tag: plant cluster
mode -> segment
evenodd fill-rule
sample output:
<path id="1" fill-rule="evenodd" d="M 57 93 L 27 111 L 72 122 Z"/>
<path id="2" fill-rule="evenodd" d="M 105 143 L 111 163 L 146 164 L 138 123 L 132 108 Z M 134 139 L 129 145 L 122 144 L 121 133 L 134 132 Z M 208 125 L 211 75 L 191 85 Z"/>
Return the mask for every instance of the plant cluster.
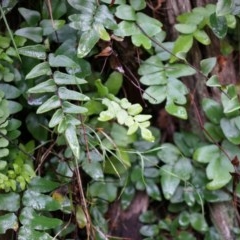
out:
<path id="1" fill-rule="evenodd" d="M 123 210 L 128 208 L 136 192 L 145 191 L 150 200 L 148 211 L 142 213 L 138 220 L 142 223 L 140 233 L 144 239 L 203 239 L 208 240 L 220 239 L 221 233 L 214 222 L 207 215 L 208 205 L 231 200 L 233 195 L 239 195 L 239 188 L 237 183 L 240 135 L 240 114 L 239 87 L 235 84 L 223 85 L 213 70 L 217 63 L 217 55 L 202 59 L 198 67 L 192 66 L 187 58 L 196 42 L 204 46 L 211 44 L 210 31 L 221 41 L 223 54 L 229 54 L 238 50 L 235 45 L 225 39 L 229 33 L 233 34 L 239 24 L 240 7 L 237 1 L 230 1 L 219 0 L 216 5 L 212 4 L 196 8 L 177 17 L 178 22 L 174 26 L 179 35 L 175 41 L 169 42 L 163 23 L 147 14 L 147 0 L 100 0 L 57 0 L 41 2 L 38 6 L 26 8 L 16 1 L 4 1 L 0 6 L 1 20 L 6 26 L 0 37 L 0 234 L 8 239 L 26 240 L 31 239 L 45 240 L 62 239 L 110 239 L 107 215 L 109 205 L 118 199 Z M 216 99 L 209 97 L 202 97 L 200 111 L 205 115 L 206 121 L 198 126 L 204 131 L 202 136 L 180 129 L 173 134 L 172 141 L 161 141 L 161 135 L 158 128 L 152 126 L 152 114 L 139 103 L 132 103 L 124 90 L 127 69 L 123 57 L 118 55 L 124 44 L 138 52 L 138 66 L 135 70 L 139 76 L 136 87 L 136 92 L 141 91 L 142 102 L 146 101 L 149 107 L 154 105 L 162 106 L 169 115 L 185 120 L 192 117 L 188 112 L 194 98 L 182 78 L 198 74 L 208 89 L 218 89 L 220 98 Z M 21 19 L 18 29 L 11 29 L 8 17 L 16 7 Z M 228 223 L 231 227 L 232 234 L 239 237 L 240 233 L 231 217 Z M 162 215 L 153 208 L 161 202 L 165 202 L 166 212 Z M 103 69 L 99 71 L 99 65 L 103 65 Z"/>

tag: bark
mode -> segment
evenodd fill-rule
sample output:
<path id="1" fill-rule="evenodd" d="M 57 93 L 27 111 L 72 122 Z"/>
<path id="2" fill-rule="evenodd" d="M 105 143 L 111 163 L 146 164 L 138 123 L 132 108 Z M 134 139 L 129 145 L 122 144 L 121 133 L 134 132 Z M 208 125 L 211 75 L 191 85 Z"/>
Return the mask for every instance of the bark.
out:
<path id="1" fill-rule="evenodd" d="M 124 240 L 141 240 L 142 238 L 139 232 L 141 225 L 139 221 L 139 217 L 141 213 L 145 212 L 147 210 L 149 201 L 148 196 L 145 192 L 137 192 L 137 193 L 134 198 L 130 205 L 126 210 L 122 210 L 121 205 L 119 201 L 115 201 L 110 207 L 107 216 L 110 222 L 109 223 L 109 235 L 116 236 L 117 236 Z"/>
<path id="2" fill-rule="evenodd" d="M 226 56 L 222 56 L 220 49 L 220 42 L 209 30 L 208 33 L 211 39 L 211 44 L 205 47 L 197 43 L 195 43 L 193 48 L 188 57 L 188 61 L 194 66 L 199 69 L 200 60 L 211 57 L 217 57 L 217 64 L 212 74 L 217 74 L 223 86 L 224 85 L 237 82 L 237 72 L 235 68 L 233 58 L 234 58 L 233 54 Z M 194 76 L 182 79 L 183 81 L 188 87 L 192 96 L 192 101 L 194 101 L 194 106 L 190 106 L 189 113 L 189 124 L 183 123 L 182 127 L 200 135 L 202 134 L 202 124 L 205 122 L 204 115 L 200 110 L 201 100 L 205 97 L 211 97 L 218 101 L 220 100 L 220 91 L 217 89 L 207 89 L 204 79 L 198 74 L 194 75 Z M 212 204 L 209 207 L 212 221 L 218 231 L 224 240 L 234 240 L 232 229 L 236 223 L 236 213 L 237 209 L 233 206 L 232 201 L 223 202 Z M 194 7 L 204 6 L 208 3 L 216 3 L 216 1 L 206 0 L 187 0 L 183 1 L 181 0 L 173 0 L 171 1 L 166 1 L 167 17 L 169 29 L 174 29 L 173 26 L 176 22 L 176 17 L 183 12 L 190 11 Z M 173 40 L 177 37 L 177 33 L 173 31 L 170 36 Z"/>

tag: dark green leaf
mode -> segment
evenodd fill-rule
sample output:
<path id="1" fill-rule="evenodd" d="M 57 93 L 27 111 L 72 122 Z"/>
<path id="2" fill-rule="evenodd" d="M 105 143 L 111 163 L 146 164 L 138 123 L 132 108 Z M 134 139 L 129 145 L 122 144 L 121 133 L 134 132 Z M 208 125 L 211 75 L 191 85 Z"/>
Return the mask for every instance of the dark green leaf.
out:
<path id="1" fill-rule="evenodd" d="M 18 227 L 18 221 L 17 216 L 13 213 L 7 213 L 9 214 L 1 215 L 0 218 L 0 234 L 4 234 L 9 229 L 14 229 L 12 230 L 17 231 Z"/>
<path id="2" fill-rule="evenodd" d="M 147 224 L 155 222 L 157 219 L 157 218 L 153 211 L 149 210 L 144 212 L 140 215 L 139 220 L 143 223 L 149 223 Z"/>
<path id="3" fill-rule="evenodd" d="M 235 144 L 240 144 L 240 131 L 237 127 L 234 122 L 235 121 L 230 119 L 224 118 L 220 121 L 221 128 L 224 134 L 229 141 Z"/>
<path id="4" fill-rule="evenodd" d="M 225 16 L 217 16 L 216 13 L 213 13 L 210 17 L 210 26 L 215 35 L 220 38 L 224 38 L 226 36 L 228 28 L 227 23 Z"/>
<path id="5" fill-rule="evenodd" d="M 38 192 L 37 193 L 35 189 L 33 190 L 26 190 L 24 193 L 22 200 L 23 205 L 26 207 L 30 207 L 36 210 L 40 210 L 53 211 L 59 210 L 61 207 L 59 203 L 51 197 L 47 195 L 42 194 Z"/>
<path id="6" fill-rule="evenodd" d="M 21 95 L 21 91 L 19 89 L 12 85 L 4 83 L 1 83 L 0 86 L 1 91 L 3 91 L 6 99 L 14 99 L 20 96 Z"/>
<path id="7" fill-rule="evenodd" d="M 80 114 L 87 113 L 87 108 L 76 105 L 71 103 L 67 101 L 64 101 L 62 105 L 63 109 L 64 114 L 65 113 L 76 114 Z"/>
<path id="8" fill-rule="evenodd" d="M 75 68 L 75 69 L 79 68 L 77 63 L 72 60 L 72 59 L 67 56 L 64 55 L 60 55 L 54 56 L 54 54 L 49 54 L 49 63 L 51 67 L 62 67 Z"/>
<path id="9" fill-rule="evenodd" d="M 39 45 L 32 45 L 19 48 L 18 49 L 19 54 L 29 57 L 36 58 L 36 59 L 45 60 L 47 56 L 46 53 L 46 49 L 44 45 L 43 45 L 37 44 Z"/>
<path id="10" fill-rule="evenodd" d="M 20 103 L 13 101 L 8 100 L 8 110 L 10 114 L 14 114 L 22 110 L 22 105 Z"/>
<path id="11" fill-rule="evenodd" d="M 57 182 L 52 181 L 42 177 L 37 177 L 39 176 L 32 178 L 29 184 L 29 188 L 35 191 L 44 193 L 53 191 L 55 189 L 61 185 Z"/>
<path id="12" fill-rule="evenodd" d="M 11 192 L 6 194 L 2 193 L 0 195 L 0 200 L 1 204 L 0 206 L 0 210 L 12 212 L 17 212 L 20 206 L 20 195 L 16 193 Z"/>
<path id="13" fill-rule="evenodd" d="M 91 197 L 95 197 L 103 199 L 109 202 L 112 202 L 116 199 L 117 195 L 117 188 L 114 183 L 110 181 L 109 182 L 105 181 L 107 182 L 95 182 L 89 186 L 89 195 L 90 193 Z"/>
<path id="14" fill-rule="evenodd" d="M 215 159 L 211 159 L 211 160 L 208 165 L 206 170 L 207 176 L 210 180 L 213 180 L 211 182 L 207 184 L 207 189 L 212 190 L 216 190 L 221 188 L 227 184 L 228 183 L 229 183 L 232 178 L 233 177 L 229 174 L 232 172 L 234 172 L 234 169 L 232 164 L 226 156 L 222 154 L 221 157 Z"/>
<path id="15" fill-rule="evenodd" d="M 72 85 L 83 84 L 87 83 L 87 81 L 83 79 L 77 77 L 73 75 L 68 74 L 57 71 L 55 71 L 54 74 L 53 78 L 54 78 L 55 83 L 59 85 Z"/>
<path id="16" fill-rule="evenodd" d="M 94 29 L 90 29 L 92 30 L 87 31 L 82 34 L 80 39 L 79 42 L 77 52 L 78 57 L 81 58 L 85 57 L 92 49 L 99 40 L 100 38 L 99 33 Z"/>
<path id="17" fill-rule="evenodd" d="M 163 165 L 165 166 L 161 167 L 161 178 L 160 180 L 163 193 L 164 197 L 168 200 L 172 197 L 176 190 L 180 182 L 180 180 L 173 172 L 173 167 L 169 165 Z"/>
<path id="18" fill-rule="evenodd" d="M 46 217 L 42 215 L 36 213 L 33 208 L 27 207 L 25 207 L 21 212 L 21 213 L 19 218 L 22 225 L 27 228 L 38 230 L 46 230 L 54 228 L 55 228 L 63 223 L 62 222 L 61 220 L 56 218 Z"/>
<path id="19" fill-rule="evenodd" d="M 38 21 L 39 21 L 41 16 L 40 17 L 40 13 L 34 10 L 28 9 L 21 7 L 22 8 L 18 8 L 18 10 L 22 16 L 26 21 L 28 24 L 28 25 L 33 27 L 37 25 Z"/>
<path id="20" fill-rule="evenodd" d="M 48 62 L 42 62 L 44 63 L 40 63 L 33 68 L 31 70 L 26 76 L 26 79 L 30 79 L 38 77 L 44 75 L 51 75 L 51 70 L 50 66 Z"/>
<path id="21" fill-rule="evenodd" d="M 52 116 L 51 121 L 50 119 L 49 126 L 50 128 L 54 128 L 56 126 L 63 120 L 64 116 L 63 110 L 62 109 L 58 109 Z"/>
<path id="22" fill-rule="evenodd" d="M 42 28 L 38 27 L 24 27 L 26 28 L 21 28 L 16 31 L 15 30 L 15 35 L 21 36 L 31 40 L 38 43 L 42 42 L 42 35 L 43 33 Z"/>
<path id="23" fill-rule="evenodd" d="M 18 235 L 18 240 L 24 240 L 28 239 L 35 240 L 53 240 L 53 236 L 52 238 L 48 233 L 40 232 L 41 231 L 36 231 L 30 227 L 26 226 L 22 226 L 19 230 Z"/>
<path id="24" fill-rule="evenodd" d="M 158 235 L 159 234 L 159 230 L 158 225 L 154 224 L 155 225 L 145 225 L 140 228 L 140 233 L 144 236 L 149 237 L 153 237 Z"/>
<path id="25" fill-rule="evenodd" d="M 64 26 L 65 22 L 65 20 L 57 20 L 43 19 L 40 23 L 39 25 L 41 26 L 43 30 L 43 34 L 44 36 L 49 35 L 54 32 L 58 30 Z"/>
<path id="26" fill-rule="evenodd" d="M 103 179 L 104 176 L 103 173 L 102 167 L 100 163 L 96 161 L 94 161 L 91 159 L 89 160 L 87 159 L 83 161 L 82 166 L 83 170 L 93 179 L 96 180 Z"/>
<path id="27" fill-rule="evenodd" d="M 48 131 L 46 127 L 48 123 L 47 119 L 45 117 L 37 115 L 34 113 L 30 113 L 26 118 L 26 125 L 28 130 L 32 135 L 33 137 L 39 141 L 47 141 L 48 133 Z"/>
<path id="28" fill-rule="evenodd" d="M 206 232 L 208 230 L 208 226 L 206 221 L 203 215 L 199 213 L 192 213 L 190 216 L 190 218 L 191 226 L 196 230 L 200 232 Z"/>
<path id="29" fill-rule="evenodd" d="M 175 164 L 173 168 L 173 170 L 174 174 L 178 176 L 181 180 L 185 181 L 189 180 L 190 177 L 192 173 L 193 169 L 192 165 L 189 159 L 182 157 L 180 158 L 179 158 L 177 162 Z"/>
<path id="30" fill-rule="evenodd" d="M 87 96 L 79 92 L 72 90 L 70 90 L 64 87 L 60 87 L 58 90 L 58 95 L 60 99 L 67 100 L 72 100 L 83 101 L 87 101 L 91 99 Z"/>
<path id="31" fill-rule="evenodd" d="M 76 159 L 79 159 L 80 157 L 80 148 L 79 141 L 77 135 L 75 126 L 71 125 L 68 125 L 66 130 L 65 133 L 65 137 L 67 141 L 67 142 L 71 149 Z"/>
<path id="32" fill-rule="evenodd" d="M 155 182 L 153 181 L 148 180 L 147 182 L 146 189 L 148 196 L 155 200 L 160 201 L 161 201 L 161 196 L 160 191 L 157 185 L 158 184 L 153 183 Z"/>
<path id="33" fill-rule="evenodd" d="M 185 211 L 183 212 L 179 215 L 179 220 L 178 218 L 179 225 L 183 227 L 187 227 L 189 225 L 190 221 L 190 216 L 188 212 Z"/>
<path id="34" fill-rule="evenodd" d="M 37 111 L 37 114 L 44 113 L 59 107 L 61 106 L 61 102 L 59 98 L 57 98 L 59 97 L 55 95 L 50 98 L 39 107 Z"/>
<path id="35" fill-rule="evenodd" d="M 28 93 L 41 93 L 52 92 L 56 92 L 57 88 L 57 87 L 54 81 L 52 80 L 54 79 L 50 79 L 48 80 L 38 84 L 34 87 L 30 88 L 28 91 Z"/>
<path id="36" fill-rule="evenodd" d="M 205 114 L 210 121 L 215 124 L 219 124 L 221 119 L 224 115 L 223 114 L 223 109 L 221 105 L 217 102 L 216 101 L 209 98 L 204 98 L 202 102 L 202 104 L 203 110 Z"/>

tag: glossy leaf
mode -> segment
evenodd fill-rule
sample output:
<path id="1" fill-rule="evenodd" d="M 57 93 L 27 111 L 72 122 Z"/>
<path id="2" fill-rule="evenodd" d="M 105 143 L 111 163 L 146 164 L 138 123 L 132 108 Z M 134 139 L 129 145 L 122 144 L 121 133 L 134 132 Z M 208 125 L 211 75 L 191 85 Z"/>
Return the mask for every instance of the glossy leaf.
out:
<path id="1" fill-rule="evenodd" d="M 28 9 L 21 7 L 23 8 L 18 8 L 18 10 L 24 19 L 25 19 L 29 26 L 36 26 L 41 17 L 39 12 L 34 10 Z"/>
<path id="2" fill-rule="evenodd" d="M 206 221 L 203 215 L 199 213 L 192 213 L 190 216 L 190 222 L 192 227 L 196 230 L 200 232 L 206 232 L 208 230 L 208 226 Z"/>
<path id="3" fill-rule="evenodd" d="M 7 194 L 1 193 L 0 196 L 0 202 L 1 200 L 0 210 L 5 211 L 13 212 L 17 212 L 20 206 L 20 195 L 16 193 L 10 192 L 12 193 L 5 193 Z"/>
<path id="4" fill-rule="evenodd" d="M 229 173 L 234 172 L 234 169 L 232 164 L 226 156 L 222 154 L 221 157 L 214 159 L 212 159 L 208 165 L 206 170 L 207 176 L 212 181 L 207 184 L 207 189 L 212 190 L 216 190 L 221 188 L 227 184 L 228 183 L 229 183 L 232 178 L 231 174 Z"/>
<path id="5" fill-rule="evenodd" d="M 118 24 L 118 28 L 114 31 L 114 34 L 121 37 L 130 36 L 137 34 L 141 34 L 141 32 L 134 23 L 129 21 L 122 21 Z"/>
<path id="6" fill-rule="evenodd" d="M 136 17 L 134 9 L 129 5 L 122 4 L 124 5 L 121 5 L 117 7 L 115 15 L 119 18 L 125 20 L 136 20 Z"/>
<path id="7" fill-rule="evenodd" d="M 109 182 L 93 182 L 89 187 L 89 193 L 91 196 L 92 197 L 97 197 L 105 200 L 109 202 L 111 202 L 115 200 L 117 195 L 117 187 L 113 184 L 115 183 Z"/>
<path id="8" fill-rule="evenodd" d="M 57 98 L 59 97 L 55 95 L 50 98 L 39 107 L 37 111 L 37 114 L 44 113 L 57 108 L 61 106 L 61 102 L 59 98 Z"/>
<path id="9" fill-rule="evenodd" d="M 148 196 L 155 200 L 159 201 L 161 200 L 161 196 L 160 191 L 157 185 L 157 184 L 154 183 L 154 181 L 148 181 L 146 187 L 146 191 L 148 195 Z"/>
<path id="10" fill-rule="evenodd" d="M 180 106 L 177 105 L 172 102 L 173 103 L 168 103 L 165 108 L 168 113 L 179 118 L 183 119 L 187 119 L 188 117 L 186 109 L 184 107 Z"/>
<path id="11" fill-rule="evenodd" d="M 76 207 L 76 218 L 77 224 L 80 229 L 84 228 L 87 224 L 87 221 L 86 216 L 83 210 L 82 206 L 78 205 Z"/>
<path id="12" fill-rule="evenodd" d="M 28 239 L 35 240 L 53 240 L 53 237 L 52 237 L 47 233 L 42 232 L 38 231 L 36 231 L 33 229 L 27 226 L 24 226 L 20 227 L 18 234 L 18 240 L 24 240 Z"/>
<path id="13" fill-rule="evenodd" d="M 197 30 L 197 26 L 194 24 L 175 24 L 174 26 L 178 32 L 185 34 L 189 34 L 193 33 Z"/>
<path id="14" fill-rule="evenodd" d="M 63 120 L 64 116 L 63 110 L 62 109 L 58 109 L 52 116 L 51 121 L 50 119 L 49 126 L 50 128 L 54 128 L 56 126 Z"/>
<path id="15" fill-rule="evenodd" d="M 59 85 L 70 85 L 83 84 L 87 83 L 87 81 L 83 79 L 77 77 L 73 75 L 71 75 L 57 71 L 55 71 L 54 74 L 53 78 L 54 78 L 55 83 Z"/>
<path id="16" fill-rule="evenodd" d="M 10 114 L 13 114 L 18 112 L 22 110 L 22 108 L 23 108 L 21 104 L 17 102 L 8 100 L 8 110 Z"/>
<path id="17" fill-rule="evenodd" d="M 53 67 L 61 67 L 76 68 L 74 69 L 78 68 L 78 66 L 76 62 L 75 62 L 70 58 L 69 57 L 64 55 L 60 55 L 54 56 L 54 54 L 49 54 L 49 59 L 48 61 L 50 66 Z"/>
<path id="18" fill-rule="evenodd" d="M 210 121 L 215 124 L 219 124 L 221 119 L 224 115 L 223 114 L 223 109 L 220 103 L 216 102 L 216 101 L 209 98 L 205 98 L 202 100 L 202 104 L 203 110 L 205 114 Z"/>
<path id="19" fill-rule="evenodd" d="M 33 41 L 37 43 L 43 42 L 42 41 L 42 36 L 43 32 L 41 27 L 24 27 L 26 28 L 21 28 L 16 31 L 15 30 L 15 35 L 17 35 L 23 37 L 24 37 Z"/>
<path id="20" fill-rule="evenodd" d="M 7 230 L 12 229 L 15 231 L 19 230 L 18 229 L 18 221 L 17 216 L 13 213 L 7 213 L 9 214 L 1 215 L 0 218 L 0 234 L 5 234 Z"/>
<path id="21" fill-rule="evenodd" d="M 66 130 L 65 133 L 65 135 L 67 142 L 71 149 L 76 159 L 79 159 L 80 157 L 80 148 L 79 141 L 77 135 L 75 126 L 69 125 Z"/>
<path id="22" fill-rule="evenodd" d="M 45 193 L 53 191 L 55 189 L 60 186 L 60 183 L 49 180 L 49 179 L 37 176 L 32 179 L 31 180 L 29 184 L 29 188 L 33 190 L 38 192 Z"/>
<path id="23" fill-rule="evenodd" d="M 92 179 L 96 180 L 103 179 L 104 175 L 103 174 L 102 167 L 100 163 L 96 161 L 94 161 L 91 159 L 87 159 L 83 161 L 82 166 L 83 169 Z"/>
<path id="24" fill-rule="evenodd" d="M 92 49 L 98 41 L 99 41 L 100 37 L 96 30 L 92 29 L 92 30 L 87 31 L 82 34 L 80 39 L 79 42 L 77 52 L 78 57 L 81 58 L 85 57 Z"/>
<path id="25" fill-rule="evenodd" d="M 12 85 L 5 83 L 0 83 L 0 88 L 2 92 L 3 90 L 6 99 L 14 99 L 20 96 L 21 95 L 21 91 L 19 89 Z"/>
<path id="26" fill-rule="evenodd" d="M 216 15 L 219 16 L 224 16 L 230 13 L 231 12 L 232 4 L 233 1 L 231 0 L 220 0 L 217 2 L 216 9 Z"/>
<path id="27" fill-rule="evenodd" d="M 233 119 L 222 118 L 220 123 L 221 127 L 222 130 L 226 138 L 231 142 L 235 144 L 240 144 L 240 131 L 238 127 L 236 125 Z"/>
<path id="28" fill-rule="evenodd" d="M 213 75 L 207 80 L 206 85 L 210 87 L 221 87 L 221 85 L 217 76 L 215 75 Z"/>
<path id="29" fill-rule="evenodd" d="M 226 36 L 228 28 L 226 18 L 223 16 L 216 16 L 216 13 L 213 13 L 210 17 L 210 26 L 215 35 L 219 38 L 224 38 Z"/>
<path id="30" fill-rule="evenodd" d="M 38 77 L 44 75 L 50 75 L 51 73 L 51 69 L 48 62 L 42 62 L 44 63 L 40 63 L 33 68 L 31 70 L 26 76 L 26 79 L 30 79 Z"/>
<path id="31" fill-rule="evenodd" d="M 190 35 L 180 35 L 175 42 L 175 44 L 173 50 L 173 54 L 186 53 L 189 51 L 192 46 L 193 42 L 193 37 L 190 33 Z M 174 56 L 172 56 L 170 60 L 171 63 L 176 62 L 174 61 L 179 60 Z"/>
<path id="32" fill-rule="evenodd" d="M 57 88 L 57 87 L 54 81 L 52 80 L 54 79 L 50 79 L 48 80 L 38 84 L 34 87 L 30 88 L 28 91 L 28 93 L 39 93 L 52 92 L 56 92 Z"/>
<path id="33" fill-rule="evenodd" d="M 207 163 L 215 159 L 218 159 L 220 156 L 220 152 L 219 148 L 215 145 L 207 145 L 199 148 L 194 152 L 193 159 L 199 162 L 203 163 Z"/>
<path id="34" fill-rule="evenodd" d="M 71 103 L 67 101 L 64 101 L 62 105 L 63 109 L 64 114 L 65 113 L 76 114 L 82 114 L 87 113 L 87 108 L 76 105 Z"/>
<path id="35" fill-rule="evenodd" d="M 55 228 L 63 223 L 62 222 L 60 219 L 48 217 L 41 215 L 36 213 L 33 208 L 27 207 L 25 207 L 21 212 L 21 213 L 19 218 L 22 225 L 27 228 L 38 230 L 46 230 L 54 228 Z"/>
<path id="36" fill-rule="evenodd" d="M 201 30 L 197 29 L 199 30 L 195 31 L 193 35 L 196 40 L 204 45 L 209 45 L 211 43 L 211 39 L 210 38 L 204 30 Z"/>
<path id="37" fill-rule="evenodd" d="M 152 224 L 154 225 L 145 225 L 140 228 L 140 233 L 144 236 L 149 237 L 153 237 L 158 235 L 159 233 L 159 229 L 157 224 Z"/>
<path id="38" fill-rule="evenodd" d="M 40 23 L 39 25 L 41 26 L 43 30 L 43 34 L 44 36 L 49 35 L 56 31 L 60 29 L 64 26 L 65 22 L 65 20 L 57 20 L 43 19 Z"/>
<path id="39" fill-rule="evenodd" d="M 177 78 L 181 77 L 188 76 L 195 74 L 196 72 L 193 68 L 185 64 L 172 64 L 168 66 L 166 66 L 166 73 L 168 77 L 173 78 Z"/>
<path id="40" fill-rule="evenodd" d="M 60 209 L 61 207 L 59 203 L 51 197 L 47 195 L 42 194 L 38 192 L 37 193 L 35 189 L 33 190 L 29 190 L 25 191 L 23 196 L 22 201 L 25 207 L 30 207 L 36 210 L 40 210 L 53 211 Z"/>
<path id="41" fill-rule="evenodd" d="M 42 60 L 45 60 L 47 56 L 46 53 L 46 49 L 44 45 L 37 44 L 39 45 L 32 45 L 19 48 L 18 49 L 19 54 L 23 55 L 24 56 L 30 57 Z"/>
<path id="42" fill-rule="evenodd" d="M 176 190 L 180 182 L 180 179 L 174 174 L 173 173 L 173 167 L 169 165 L 163 165 L 165 166 L 161 167 L 160 174 L 161 172 L 161 176 L 160 180 L 163 193 L 164 197 L 168 200 L 172 197 Z"/>
<path id="43" fill-rule="evenodd" d="M 213 69 L 216 64 L 216 58 L 214 57 L 210 58 L 209 58 L 201 60 L 200 65 L 202 73 L 207 76 Z"/>
<path id="44" fill-rule="evenodd" d="M 189 159 L 182 157 L 178 159 L 178 160 L 175 164 L 173 168 L 173 170 L 174 174 L 178 176 L 181 180 L 186 181 L 190 179 L 193 169 L 193 167 Z"/>
<path id="45" fill-rule="evenodd" d="M 70 90 L 64 87 L 60 87 L 58 90 L 58 95 L 60 99 L 67 100 L 71 100 L 84 101 L 91 100 L 87 96 L 81 93 L 76 91 Z"/>
<path id="46" fill-rule="evenodd" d="M 134 10 L 138 11 L 144 9 L 146 7 L 146 3 L 145 0 L 130 0 L 130 3 Z"/>

